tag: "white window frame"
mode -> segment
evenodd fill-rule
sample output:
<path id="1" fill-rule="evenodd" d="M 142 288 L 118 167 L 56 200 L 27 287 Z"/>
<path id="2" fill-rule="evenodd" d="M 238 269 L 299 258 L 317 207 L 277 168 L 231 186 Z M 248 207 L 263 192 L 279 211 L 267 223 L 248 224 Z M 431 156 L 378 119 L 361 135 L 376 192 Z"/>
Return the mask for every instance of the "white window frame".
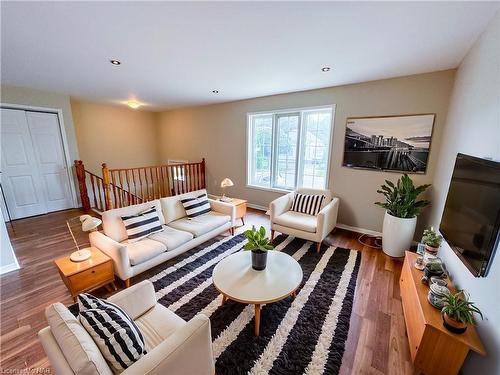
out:
<path id="1" fill-rule="evenodd" d="M 333 137 L 334 132 L 335 114 L 336 104 L 328 104 L 330 105 L 297 108 L 283 109 L 271 111 L 251 112 L 247 112 L 247 128 L 246 151 L 247 158 L 246 163 L 246 187 L 259 190 L 270 191 L 284 193 L 288 193 L 295 190 L 301 186 L 303 177 L 298 175 L 302 168 L 304 147 L 303 146 L 303 118 L 305 112 L 324 110 L 331 110 L 330 138 L 328 154 L 325 189 L 329 189 L 330 179 L 330 173 L 332 161 Z M 293 188 L 289 190 L 284 188 L 273 187 L 274 178 L 277 162 L 276 158 L 277 142 L 277 135 L 276 137 L 277 128 L 276 124 L 278 116 L 293 115 L 299 113 L 299 120 L 297 146 L 297 158 L 295 168 L 295 183 Z M 252 184 L 252 167 L 254 163 L 253 153 L 253 149 L 250 144 L 253 137 L 252 130 L 252 117 L 260 115 L 269 115 L 273 116 L 272 138 L 270 186 L 261 186 Z"/>

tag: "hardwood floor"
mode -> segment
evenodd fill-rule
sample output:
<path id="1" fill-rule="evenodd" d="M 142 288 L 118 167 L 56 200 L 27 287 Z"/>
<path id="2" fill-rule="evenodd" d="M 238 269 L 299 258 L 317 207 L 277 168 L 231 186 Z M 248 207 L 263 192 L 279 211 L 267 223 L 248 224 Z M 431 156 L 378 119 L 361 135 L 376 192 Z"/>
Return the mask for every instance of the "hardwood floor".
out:
<path id="1" fill-rule="evenodd" d="M 53 260 L 69 254 L 74 246 L 66 227 L 65 220 L 83 214 L 82 210 L 70 210 L 19 220 L 7 225 L 21 269 L 0 276 L 0 338 L 1 372 L 25 369 L 36 369 L 51 368 L 36 333 L 47 325 L 43 310 L 47 305 L 59 301 L 67 305 L 73 302 L 55 267 Z M 325 240 L 329 245 L 345 247 L 362 251 L 362 259 L 351 320 L 351 325 L 340 374 L 413 374 L 414 370 L 409 360 L 409 353 L 399 292 L 399 279 L 402 263 L 384 255 L 381 250 L 371 248 L 358 242 L 359 234 L 343 230 L 337 230 Z M 263 225 L 269 230 L 268 217 L 261 211 L 250 209 L 245 218 L 246 225 L 238 228 L 236 234 L 254 225 Z M 83 233 L 78 233 L 79 243 L 88 242 L 88 237 Z M 109 294 L 104 287 L 94 293 L 105 297 Z M 133 284 L 145 278 L 145 274 L 131 280 Z M 122 289 L 124 284 L 118 284 Z"/>

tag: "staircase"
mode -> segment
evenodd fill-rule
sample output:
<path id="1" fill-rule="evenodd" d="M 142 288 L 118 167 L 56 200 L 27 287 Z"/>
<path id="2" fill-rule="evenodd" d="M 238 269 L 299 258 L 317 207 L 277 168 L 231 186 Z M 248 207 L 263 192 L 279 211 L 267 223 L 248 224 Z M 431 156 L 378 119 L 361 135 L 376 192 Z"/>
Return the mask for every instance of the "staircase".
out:
<path id="1" fill-rule="evenodd" d="M 170 164 L 144 167 L 111 169 L 103 162 L 102 167 L 102 177 L 86 170 L 82 160 L 74 160 L 82 205 L 85 210 L 93 210 L 98 213 L 111 209 L 118 208 L 149 201 L 163 197 L 176 195 L 205 188 L 205 158 L 201 162 Z"/>

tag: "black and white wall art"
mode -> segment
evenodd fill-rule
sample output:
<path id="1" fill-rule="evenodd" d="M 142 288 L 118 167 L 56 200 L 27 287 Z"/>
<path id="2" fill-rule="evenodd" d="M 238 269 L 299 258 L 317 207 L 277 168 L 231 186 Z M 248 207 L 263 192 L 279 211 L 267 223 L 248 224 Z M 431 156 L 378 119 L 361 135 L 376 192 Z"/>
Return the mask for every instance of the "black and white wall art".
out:
<path id="1" fill-rule="evenodd" d="M 426 173 L 434 122 L 436 114 L 419 114 L 417 115 L 385 116 L 375 117 L 353 117 L 347 118 L 343 166 L 347 167 L 413 173 Z"/>

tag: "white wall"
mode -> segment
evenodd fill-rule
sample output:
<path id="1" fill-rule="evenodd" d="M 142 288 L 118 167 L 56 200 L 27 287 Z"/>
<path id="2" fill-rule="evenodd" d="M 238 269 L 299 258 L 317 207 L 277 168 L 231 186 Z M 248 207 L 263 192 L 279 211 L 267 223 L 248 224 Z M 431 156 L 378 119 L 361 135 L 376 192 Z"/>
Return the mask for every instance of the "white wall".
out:
<path id="1" fill-rule="evenodd" d="M 452 95 L 433 185 L 433 205 L 430 217 L 434 226 L 438 228 L 443 210 L 456 156 L 458 152 L 484 158 L 492 158 L 500 161 L 500 12 L 499 12 L 462 62 L 457 72 L 454 89 Z M 469 355 L 463 369 L 464 374 L 500 374 L 500 249 L 498 249 L 489 273 L 486 278 L 474 278 L 446 243 L 439 252 L 450 272 L 456 284 L 471 294 L 471 300 L 475 301 L 485 316 L 485 320 L 479 323 L 478 330 L 488 353 L 485 358 L 474 353 Z"/>
<path id="2" fill-rule="evenodd" d="M 0 238 L 1 242 L 0 255 L 0 274 L 6 273 L 19 268 L 19 266 L 11 245 L 2 211 L 0 209 Z"/>

